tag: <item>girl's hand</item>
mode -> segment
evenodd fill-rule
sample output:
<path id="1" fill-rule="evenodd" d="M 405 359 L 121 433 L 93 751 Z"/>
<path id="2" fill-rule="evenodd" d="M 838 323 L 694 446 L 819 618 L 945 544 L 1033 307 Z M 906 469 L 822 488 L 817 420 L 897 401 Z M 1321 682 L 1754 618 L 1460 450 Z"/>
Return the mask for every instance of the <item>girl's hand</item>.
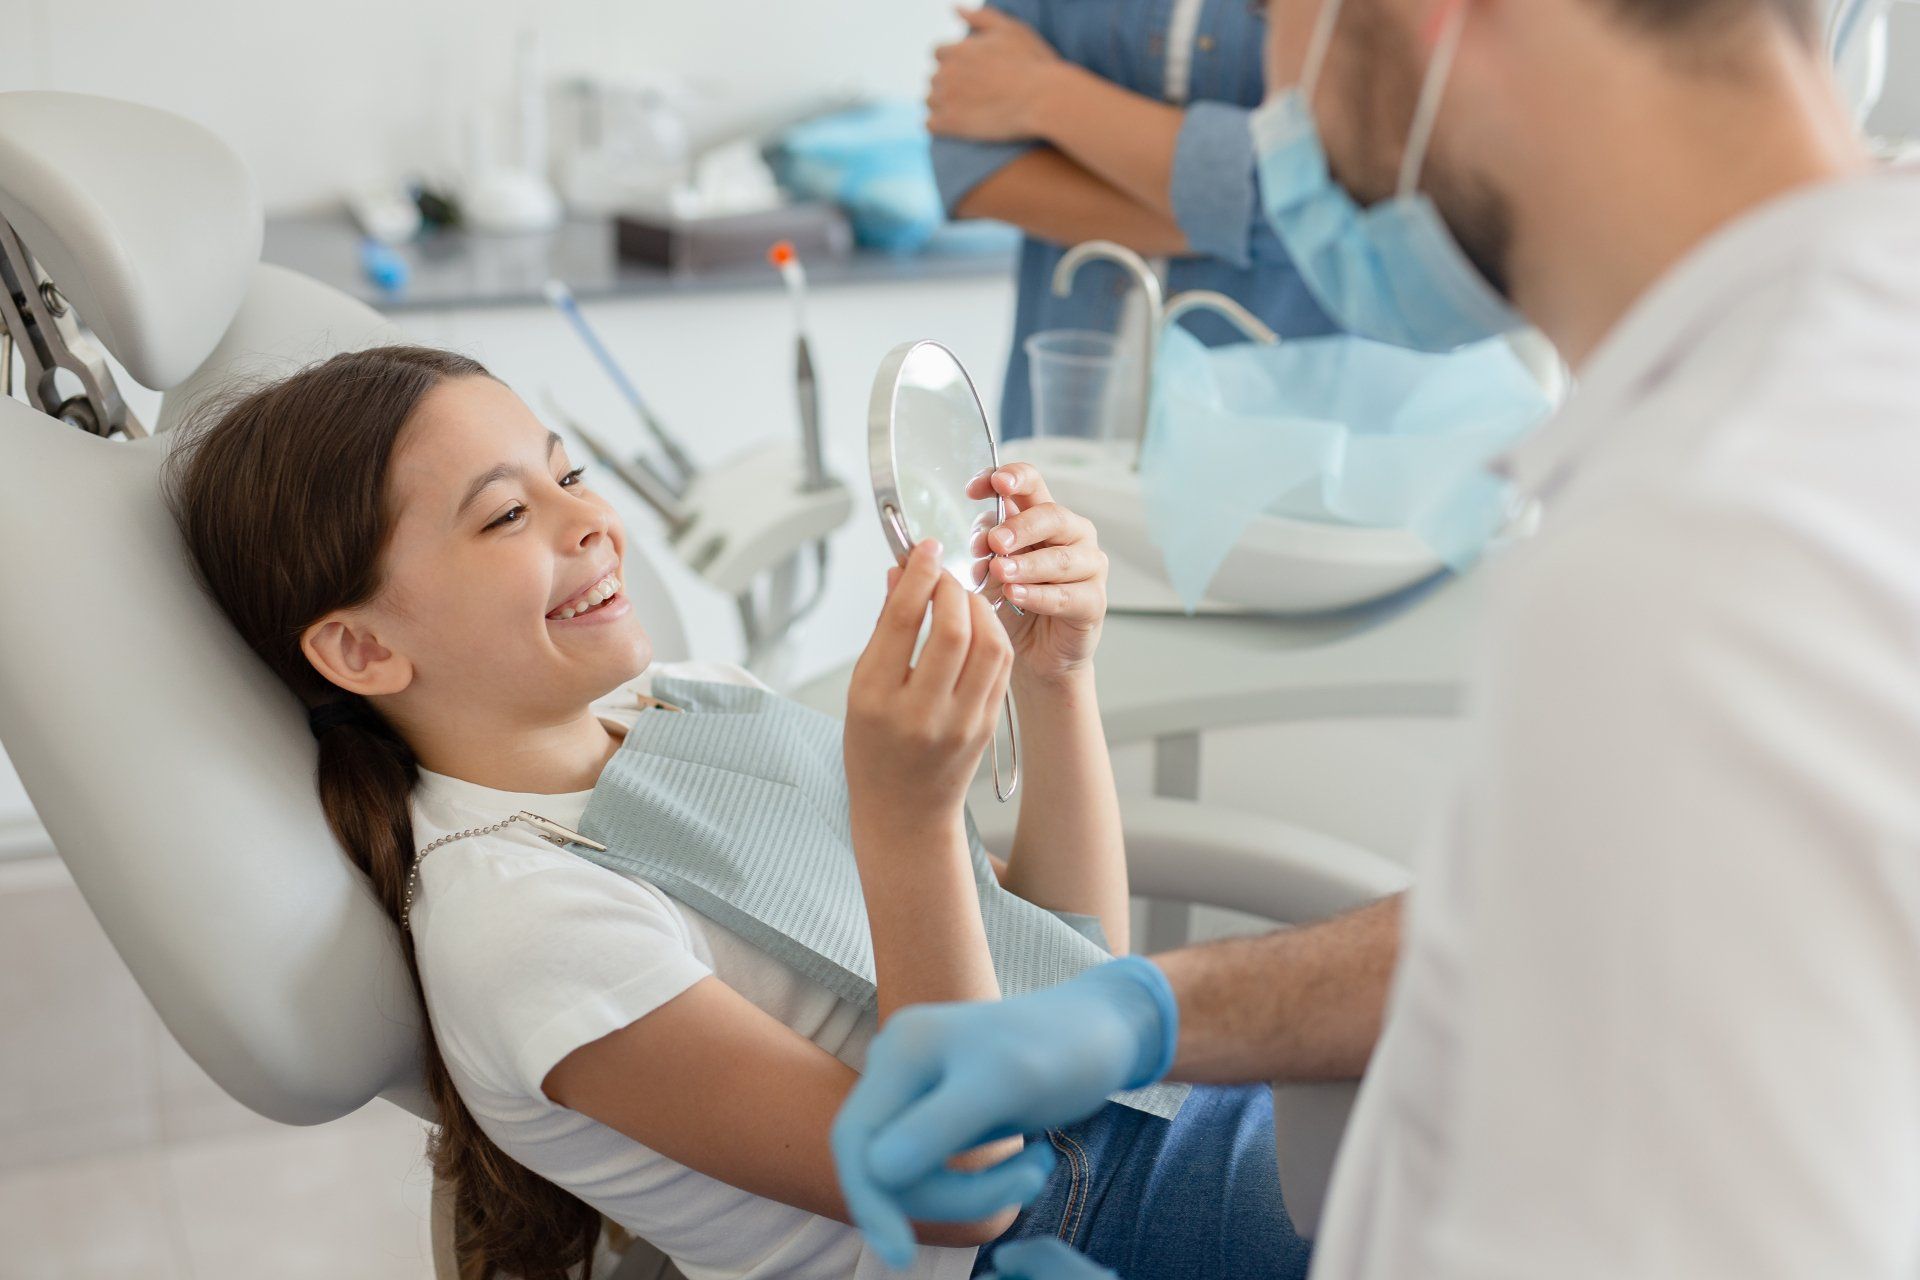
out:
<path id="1" fill-rule="evenodd" d="M 970 29 L 968 37 L 935 50 L 937 67 L 927 95 L 928 127 L 933 134 L 982 141 L 1024 141 L 1039 134 L 1029 113 L 1040 96 L 1038 78 L 1060 66 L 1059 54 L 1036 31 L 1008 13 L 986 7 L 957 10 Z"/>
<path id="2" fill-rule="evenodd" d="M 1090 666 L 1106 612 L 1108 560 L 1100 548 L 1094 524 L 1054 502 L 1039 471 L 1028 463 L 1009 463 L 970 484 L 969 497 L 984 498 L 992 491 L 1004 497 L 1010 512 L 1006 522 L 987 533 L 987 546 L 995 555 L 989 566 L 989 580 L 1026 616 L 1000 611 L 1022 674 L 1045 680 L 1062 680 Z"/>
<path id="3" fill-rule="evenodd" d="M 889 571 L 889 594 L 870 643 L 852 671 L 844 745 L 849 788 L 856 805 L 916 823 L 949 821 L 960 815 L 966 791 L 995 729 L 1013 662 L 1013 647 L 986 599 L 966 591 L 940 567 L 938 543 L 922 542 L 914 548 L 905 566 Z M 912 651 L 930 605 L 932 627 L 916 663 Z"/>

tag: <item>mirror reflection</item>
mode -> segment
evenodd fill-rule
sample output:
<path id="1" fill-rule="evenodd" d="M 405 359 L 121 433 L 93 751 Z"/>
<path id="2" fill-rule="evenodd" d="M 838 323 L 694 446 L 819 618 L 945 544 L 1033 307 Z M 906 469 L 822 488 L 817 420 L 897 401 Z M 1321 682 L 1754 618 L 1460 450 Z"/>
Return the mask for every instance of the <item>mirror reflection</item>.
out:
<path id="1" fill-rule="evenodd" d="M 990 557 L 985 535 L 1000 522 L 1000 502 L 987 481 L 996 461 L 989 427 L 975 391 L 956 357 L 938 345 L 922 344 L 910 351 L 901 367 L 894 392 L 892 444 L 894 472 L 902 522 L 910 542 L 936 538 L 944 548 L 943 566 L 972 592 L 985 586 Z"/>

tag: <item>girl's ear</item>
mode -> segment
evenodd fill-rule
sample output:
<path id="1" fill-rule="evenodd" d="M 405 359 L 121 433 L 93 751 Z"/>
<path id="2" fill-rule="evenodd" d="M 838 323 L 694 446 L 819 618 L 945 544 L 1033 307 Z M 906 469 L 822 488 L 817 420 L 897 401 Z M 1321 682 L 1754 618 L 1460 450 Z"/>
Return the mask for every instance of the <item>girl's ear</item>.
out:
<path id="1" fill-rule="evenodd" d="M 314 668 L 328 681 L 349 692 L 365 696 L 398 693 L 410 684 L 413 672 L 410 661 L 380 642 L 366 618 L 352 611 L 341 611 L 328 615 L 310 625 L 300 639 L 301 648 Z"/>

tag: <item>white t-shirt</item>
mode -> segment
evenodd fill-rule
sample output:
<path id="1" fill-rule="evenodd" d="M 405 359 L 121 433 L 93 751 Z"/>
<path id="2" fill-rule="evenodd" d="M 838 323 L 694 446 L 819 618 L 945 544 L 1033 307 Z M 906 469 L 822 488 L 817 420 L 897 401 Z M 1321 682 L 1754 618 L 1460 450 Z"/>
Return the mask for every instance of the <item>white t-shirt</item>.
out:
<path id="1" fill-rule="evenodd" d="M 1586 366 L 1580 397 L 1512 457 L 1512 478 L 1545 507 L 1539 534 L 1490 566 L 1485 641 L 1472 685 L 1467 783 L 1416 883 L 1387 1023 L 1338 1165 L 1314 1266 L 1316 1280 L 1912 1279 L 1920 1273 L 1920 174 L 1867 177 L 1789 195 L 1721 230 L 1641 301 Z"/>
<path id="2" fill-rule="evenodd" d="M 612 1129 L 547 1099 L 540 1086 L 548 1071 L 574 1049 L 631 1024 L 711 974 L 774 1018 L 858 1071 L 877 1021 L 659 889 L 547 843 L 522 822 L 493 833 L 451 842 L 424 858 L 411 919 L 432 1029 L 458 1090 L 484 1131 L 506 1152 L 669 1255 L 690 1280 L 753 1280 L 773 1276 L 830 1280 L 891 1276 L 851 1226 L 731 1187 L 666 1158 Z M 490 824 L 522 808 L 574 828 L 592 791 L 546 794 L 505 792 L 423 770 L 412 801 L 416 848 L 448 833 Z M 608 725 L 631 726 L 651 685 L 652 671 L 593 704 Z M 922 1248 L 911 1276 L 946 1279 L 968 1275 L 976 1249 Z M 654 667 L 653 672 L 705 681 L 755 683 L 739 668 L 685 663 Z"/>

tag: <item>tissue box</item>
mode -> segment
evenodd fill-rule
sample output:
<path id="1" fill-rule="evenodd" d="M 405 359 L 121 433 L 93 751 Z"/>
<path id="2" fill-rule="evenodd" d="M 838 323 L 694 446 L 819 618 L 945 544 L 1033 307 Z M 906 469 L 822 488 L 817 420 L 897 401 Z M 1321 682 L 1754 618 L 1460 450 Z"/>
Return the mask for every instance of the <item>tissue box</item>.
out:
<path id="1" fill-rule="evenodd" d="M 662 267 L 676 273 L 693 273 L 740 264 L 764 262 L 771 246 L 784 239 L 792 243 L 803 262 L 844 257 L 852 252 L 855 237 L 845 213 L 829 202 L 804 202 L 762 212 L 686 219 L 621 213 L 615 219 L 617 251 L 620 259 Z"/>

